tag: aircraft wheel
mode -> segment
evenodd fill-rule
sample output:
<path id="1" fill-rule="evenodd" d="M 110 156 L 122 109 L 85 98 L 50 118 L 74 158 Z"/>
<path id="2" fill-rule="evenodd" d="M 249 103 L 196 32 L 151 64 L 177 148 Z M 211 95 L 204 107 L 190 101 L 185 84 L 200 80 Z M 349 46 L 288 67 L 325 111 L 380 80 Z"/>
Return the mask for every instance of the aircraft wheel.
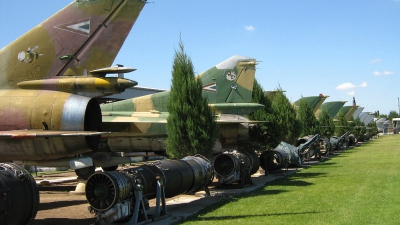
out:
<path id="1" fill-rule="evenodd" d="M 76 175 L 81 178 L 85 180 L 87 180 L 93 173 L 94 175 L 95 170 L 95 166 L 92 166 L 88 167 L 80 169 L 75 170 Z"/>
<path id="2" fill-rule="evenodd" d="M 117 170 L 118 166 L 119 165 L 115 165 L 115 166 L 102 167 L 103 171 L 113 171 Z"/>

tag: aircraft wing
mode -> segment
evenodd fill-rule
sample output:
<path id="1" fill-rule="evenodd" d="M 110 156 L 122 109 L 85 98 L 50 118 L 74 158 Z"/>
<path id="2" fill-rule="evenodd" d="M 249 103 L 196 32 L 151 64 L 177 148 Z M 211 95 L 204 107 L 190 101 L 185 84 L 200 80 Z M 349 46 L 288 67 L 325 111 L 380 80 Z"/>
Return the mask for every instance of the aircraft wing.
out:
<path id="1" fill-rule="evenodd" d="M 269 121 L 258 121 L 250 120 L 246 121 L 234 120 L 217 120 L 217 124 L 230 124 L 245 123 L 252 124 L 265 123 Z"/>
<path id="2" fill-rule="evenodd" d="M 62 131 L 42 130 L 13 130 L 9 131 L 0 131 L 0 138 L 25 138 L 46 137 L 64 137 L 69 136 L 67 137 L 82 136 L 93 136 L 100 135 L 108 133 L 108 132 L 85 131 Z"/>
<path id="3" fill-rule="evenodd" d="M 168 122 L 167 121 L 166 117 L 147 117 L 125 116 L 103 116 L 102 119 L 103 123 L 132 123 L 139 124 L 152 123 L 165 124 Z M 258 123 L 262 123 L 267 121 L 254 121 L 247 119 L 247 118 L 235 115 L 231 115 L 233 116 L 225 117 L 227 116 L 217 118 L 216 120 L 217 124 L 226 124 L 247 123 L 252 123 L 250 124 Z"/>
<path id="4" fill-rule="evenodd" d="M 157 123 L 166 124 L 167 122 L 166 118 L 145 117 L 126 116 L 103 116 L 102 118 L 102 122 L 105 123 Z"/>

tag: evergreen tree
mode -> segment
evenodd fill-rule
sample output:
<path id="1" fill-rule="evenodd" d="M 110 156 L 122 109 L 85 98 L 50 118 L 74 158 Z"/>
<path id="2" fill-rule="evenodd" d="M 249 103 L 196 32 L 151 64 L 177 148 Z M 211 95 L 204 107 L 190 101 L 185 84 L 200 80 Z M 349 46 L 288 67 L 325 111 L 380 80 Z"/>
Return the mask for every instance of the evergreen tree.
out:
<path id="1" fill-rule="evenodd" d="M 301 136 L 313 135 L 321 133 L 320 132 L 320 130 L 319 123 L 314 114 L 312 109 L 307 101 L 303 98 L 300 101 L 299 107 L 297 113 L 297 117 L 298 119 L 302 125 L 302 129 Z"/>
<path id="2" fill-rule="evenodd" d="M 318 118 L 320 125 L 320 135 L 325 137 L 329 138 L 334 135 L 335 127 L 335 125 L 332 118 L 329 115 L 329 114 L 325 108 L 324 110 L 322 110 L 318 117 Z"/>
<path id="3" fill-rule="evenodd" d="M 217 134 L 217 126 L 211 110 L 208 105 L 208 100 L 202 97 L 202 84 L 200 80 L 195 79 L 195 75 L 193 65 L 191 60 L 184 51 L 184 46 L 181 41 L 179 45 L 179 50 L 175 52 L 172 74 L 172 82 L 169 99 L 167 103 L 167 107 L 169 114 L 167 121 L 167 131 L 168 137 L 166 145 L 168 155 L 172 158 L 181 158 L 190 155 L 200 154 L 209 157 L 213 146 L 214 146 Z"/>
<path id="4" fill-rule="evenodd" d="M 337 122 L 335 124 L 335 135 L 337 136 L 341 136 L 346 133 L 346 132 L 350 130 L 348 126 L 348 123 L 346 119 L 344 114 L 341 112 L 339 112 L 337 116 Z"/>
<path id="5" fill-rule="evenodd" d="M 353 117 L 349 120 L 353 122 L 348 124 L 351 128 L 351 132 L 355 137 L 357 140 L 362 141 L 364 140 L 364 134 L 366 134 L 366 127 L 363 121 L 362 123 L 359 117 L 355 121 Z"/>
<path id="6" fill-rule="evenodd" d="M 283 135 L 282 130 L 278 123 L 274 110 L 273 111 L 271 100 L 263 94 L 263 89 L 256 79 L 253 86 L 252 102 L 257 103 L 264 105 L 264 108 L 258 110 L 248 115 L 248 119 L 259 121 L 268 121 L 265 123 L 258 123 L 250 126 L 249 131 L 249 142 L 252 148 L 259 150 L 271 149 L 276 147 L 281 141 Z"/>
<path id="7" fill-rule="evenodd" d="M 372 122 L 367 125 L 368 129 L 367 130 L 371 137 L 374 136 L 378 135 L 378 130 L 377 126 L 375 122 Z"/>
<path id="8" fill-rule="evenodd" d="M 301 123 L 297 120 L 296 115 L 296 111 L 285 95 L 283 93 L 282 88 L 278 89 L 274 99 L 272 102 L 272 106 L 276 114 L 278 123 L 284 133 L 283 137 L 283 141 L 284 141 L 290 144 L 295 145 L 296 141 L 300 135 L 301 131 Z"/>
<path id="9" fill-rule="evenodd" d="M 393 118 L 398 118 L 399 116 L 399 115 L 395 110 L 391 110 L 389 113 L 388 117 L 386 118 L 391 121 Z"/>

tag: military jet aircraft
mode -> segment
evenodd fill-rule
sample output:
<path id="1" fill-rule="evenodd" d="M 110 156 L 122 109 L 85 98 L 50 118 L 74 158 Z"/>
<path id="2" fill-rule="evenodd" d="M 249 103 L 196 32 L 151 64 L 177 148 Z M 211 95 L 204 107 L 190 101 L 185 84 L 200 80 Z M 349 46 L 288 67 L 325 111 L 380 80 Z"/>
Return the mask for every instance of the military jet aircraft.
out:
<path id="1" fill-rule="evenodd" d="M 130 163 L 131 157 L 124 157 L 114 154 L 121 152 L 128 153 L 132 152 L 136 155 L 145 153 L 145 157 L 153 153 L 157 155 L 165 155 L 166 126 L 168 114 L 166 106 L 169 95 L 169 91 L 158 93 L 101 105 L 102 111 L 102 127 L 103 131 L 100 144 L 91 151 L 83 154 L 76 158 L 66 157 L 44 163 L 39 161 L 30 160 L 22 161 L 28 165 L 48 165 L 62 167 L 68 166 L 74 169 L 77 165 L 71 165 L 71 161 L 81 167 L 75 171 L 80 178 L 87 178 L 94 172 L 95 167 L 101 167 L 105 170 L 115 170 L 118 164 Z M 263 107 L 264 106 L 256 103 L 250 103 L 255 75 L 255 67 L 257 63 L 254 59 L 241 56 L 233 56 L 196 77 L 202 80 L 203 86 L 203 96 L 207 96 L 210 106 L 218 118 L 219 130 L 221 134 L 219 139 L 221 146 L 217 145 L 216 152 L 224 148 L 236 147 L 248 138 L 248 124 L 253 122 L 242 116 Z"/>
<path id="2" fill-rule="evenodd" d="M 250 103 L 252 94 L 255 72 L 256 60 L 241 56 L 233 56 L 201 74 L 197 78 L 202 80 L 203 85 L 203 96 L 207 97 L 211 108 L 216 115 L 220 133 L 219 140 L 222 148 L 237 147 L 248 135 L 247 127 L 241 123 L 249 124 L 250 121 L 242 116 L 263 107 L 264 106 L 256 103 Z M 169 91 L 101 105 L 103 122 L 103 130 L 114 132 L 102 136 L 103 147 L 107 150 L 125 152 L 161 152 L 165 151 L 164 141 L 166 137 L 166 126 L 168 114 L 166 106 L 169 96 Z"/>
<path id="3" fill-rule="evenodd" d="M 317 110 L 316 114 L 317 118 L 320 112 L 321 113 L 322 110 L 326 110 L 331 118 L 335 118 L 335 117 L 340 110 L 347 101 L 333 101 L 331 102 L 326 102 L 321 105 L 319 109 L 320 110 Z"/>
<path id="4" fill-rule="evenodd" d="M 322 103 L 330 96 L 325 95 L 325 96 L 322 94 L 317 95 L 319 96 L 311 96 L 303 97 L 291 104 L 296 108 L 297 110 L 300 105 L 301 100 L 303 99 L 307 101 L 313 111 L 314 114 L 316 114 L 317 110 L 321 107 Z"/>
<path id="5" fill-rule="evenodd" d="M 101 111 L 96 99 L 90 97 L 99 97 L 120 92 L 138 83 L 124 78 L 120 74 L 135 70 L 127 67 L 110 67 L 125 39 L 145 4 L 146 0 L 90 0 L 80 1 L 76 0 L 22 36 L 0 50 L 0 161 L 7 162 L 18 160 L 30 160 L 50 165 L 56 159 L 62 157 L 68 157 L 95 149 L 99 143 L 101 131 Z M 38 198 L 32 207 L 27 207 L 32 213 L 23 212 L 19 215 L 13 215 L 11 207 L 6 209 L 7 216 L 5 224 L 25 224 L 36 215 Z M 9 193 L 12 199 L 21 192 L 22 182 L 16 185 L 10 181 L 10 176 L 1 180 L 6 188 L 16 193 Z M 12 164 L 1 164 L 2 171 L 19 170 Z M 109 73 L 119 74 L 119 77 L 104 77 Z M 20 172 L 17 178 L 28 182 L 24 177 Z M 37 190 L 32 189 L 34 196 L 38 195 Z M 75 161 L 71 158 L 71 165 L 76 165 Z"/>

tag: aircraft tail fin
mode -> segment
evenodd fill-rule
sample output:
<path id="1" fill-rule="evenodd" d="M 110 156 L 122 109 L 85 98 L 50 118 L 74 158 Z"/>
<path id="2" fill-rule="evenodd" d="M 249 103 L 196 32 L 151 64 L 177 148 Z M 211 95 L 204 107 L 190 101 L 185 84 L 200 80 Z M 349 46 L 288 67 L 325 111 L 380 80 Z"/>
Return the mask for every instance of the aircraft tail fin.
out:
<path id="1" fill-rule="evenodd" d="M 221 103 L 247 103 L 251 102 L 253 88 L 253 84 L 255 79 L 255 65 L 258 63 L 253 59 L 241 56 L 233 56 L 210 69 L 197 76 L 197 79 L 201 79 L 203 86 L 203 96 L 206 96 L 210 105 L 214 106 L 222 107 Z M 144 112 L 152 110 L 163 111 L 167 111 L 166 105 L 169 98 L 169 91 L 147 95 L 112 103 L 102 105 L 102 111 L 129 111 Z"/>
<path id="2" fill-rule="evenodd" d="M 16 88 L 16 84 L 22 81 L 42 79 L 63 75 L 81 75 L 88 71 L 104 67 L 109 67 L 112 63 L 141 11 L 145 4 L 146 0 L 118 0 L 114 1 L 104 0 L 97 0 L 95 1 L 75 1 L 64 8 L 11 43 L 0 50 L 0 66 L 2 75 L 1 84 L 4 88 Z"/>
<path id="3" fill-rule="evenodd" d="M 217 103 L 246 103 L 251 102 L 254 81 L 255 79 L 255 67 L 257 63 L 256 60 L 251 58 L 236 55 L 218 64 L 212 68 L 202 73 L 197 78 L 202 80 L 203 88 L 203 96 L 207 96 L 208 100 L 210 104 Z"/>

